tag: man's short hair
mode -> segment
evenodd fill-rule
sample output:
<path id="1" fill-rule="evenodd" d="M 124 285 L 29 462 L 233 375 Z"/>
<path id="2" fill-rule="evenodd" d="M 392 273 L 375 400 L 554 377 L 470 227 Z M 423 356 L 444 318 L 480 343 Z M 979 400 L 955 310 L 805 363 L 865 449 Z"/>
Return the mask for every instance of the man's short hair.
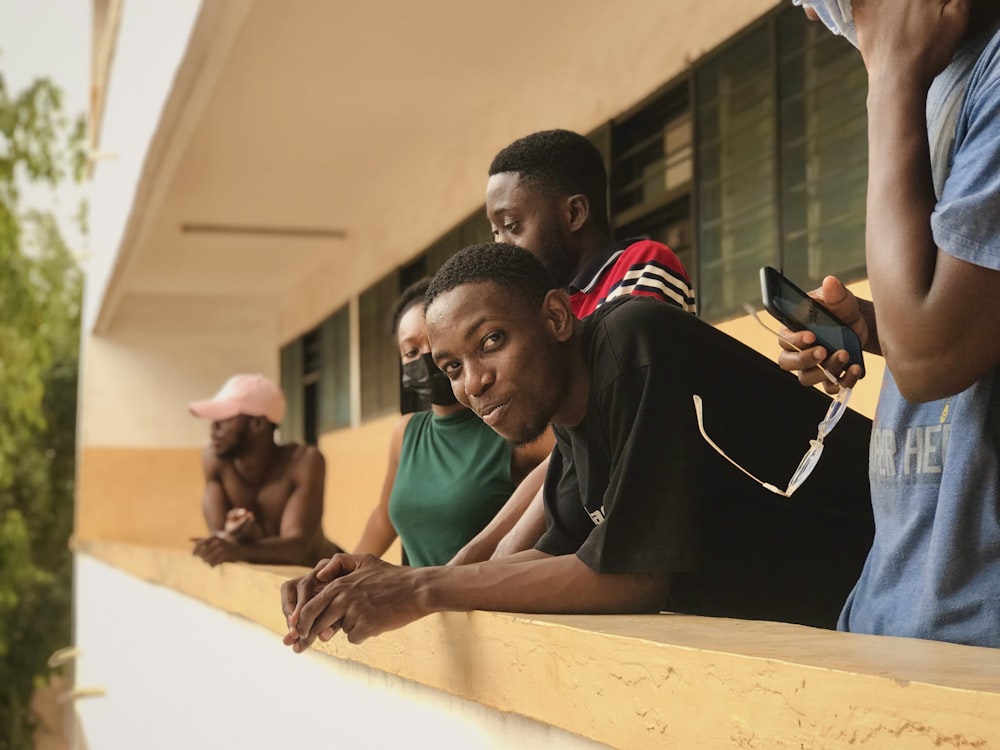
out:
<path id="1" fill-rule="evenodd" d="M 525 309 L 538 309 L 550 290 L 558 288 L 541 262 L 531 253 L 518 247 L 503 243 L 487 243 L 464 248 L 446 262 L 430 282 L 425 298 L 428 306 L 440 295 L 463 285 L 488 282 L 498 285 L 516 297 L 525 305 Z"/>
<path id="2" fill-rule="evenodd" d="M 518 139 L 500 151 L 494 158 L 489 169 L 489 176 L 507 172 L 519 173 L 520 177 L 549 195 L 566 195 L 583 194 L 589 199 L 593 216 L 604 226 L 608 226 L 607 197 L 607 174 L 601 152 L 585 137 L 572 131 L 557 129 L 537 132 Z"/>
<path id="3" fill-rule="evenodd" d="M 406 287 L 399 296 L 392 310 L 389 321 L 389 332 L 392 336 L 397 334 L 400 320 L 414 305 L 424 305 L 424 297 L 430 282 L 429 277 L 424 277 Z"/>

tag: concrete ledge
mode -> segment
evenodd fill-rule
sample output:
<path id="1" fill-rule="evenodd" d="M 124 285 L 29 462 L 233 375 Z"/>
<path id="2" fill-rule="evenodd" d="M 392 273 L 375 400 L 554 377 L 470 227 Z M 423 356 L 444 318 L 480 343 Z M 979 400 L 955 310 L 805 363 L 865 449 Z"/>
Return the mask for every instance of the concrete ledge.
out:
<path id="1" fill-rule="evenodd" d="M 475 612 L 438 614 L 355 647 L 339 637 L 317 649 L 331 657 L 354 661 L 503 711 L 523 715 L 615 747 L 870 748 L 988 748 L 1000 739 L 1000 651 L 917 640 L 853 635 L 782 624 L 680 616 L 528 616 Z M 183 550 L 89 541 L 76 544 L 77 553 L 97 558 L 141 579 L 169 587 L 225 611 L 244 616 L 280 635 L 286 630 L 279 606 L 279 585 L 300 568 L 230 564 L 212 570 Z"/>

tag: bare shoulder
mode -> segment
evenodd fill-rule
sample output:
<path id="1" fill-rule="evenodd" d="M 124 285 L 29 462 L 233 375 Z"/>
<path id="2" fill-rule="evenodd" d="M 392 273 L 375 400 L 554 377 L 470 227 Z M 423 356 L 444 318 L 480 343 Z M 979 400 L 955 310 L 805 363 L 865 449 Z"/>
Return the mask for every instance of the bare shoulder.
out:
<path id="1" fill-rule="evenodd" d="M 397 422 L 393 429 L 392 438 L 394 442 L 397 438 L 400 443 L 409 423 L 412 419 L 415 413 L 416 412 L 410 412 L 412 413 L 403 414 Z"/>
<path id="2" fill-rule="evenodd" d="M 297 443 L 290 443 L 282 446 L 288 453 L 288 457 L 289 463 L 295 466 L 325 466 L 325 457 L 317 446 Z"/>
<path id="3" fill-rule="evenodd" d="M 219 479 L 225 466 L 229 462 L 218 457 L 209 443 L 203 448 L 202 457 L 202 463 L 204 474 L 206 480 Z"/>
<path id="4" fill-rule="evenodd" d="M 403 438 L 407 427 L 415 413 L 408 413 L 401 416 L 394 427 L 390 440 L 390 457 L 397 459 L 401 454 Z"/>
<path id="5" fill-rule="evenodd" d="M 315 446 L 296 443 L 289 443 L 281 447 L 286 453 L 289 471 L 294 475 L 302 478 L 325 474 L 325 458 L 320 450 Z"/>

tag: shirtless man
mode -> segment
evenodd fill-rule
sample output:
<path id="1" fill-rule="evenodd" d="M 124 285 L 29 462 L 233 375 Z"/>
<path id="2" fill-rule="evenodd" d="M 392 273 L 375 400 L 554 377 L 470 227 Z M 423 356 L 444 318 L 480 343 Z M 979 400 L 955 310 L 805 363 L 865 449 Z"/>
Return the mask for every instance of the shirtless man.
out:
<path id="1" fill-rule="evenodd" d="M 258 563 L 311 565 L 342 550 L 324 536 L 321 525 L 326 462 L 316 447 L 297 444 L 276 444 L 273 433 L 285 413 L 285 401 L 279 387 L 261 375 L 236 375 L 229 379 L 212 399 L 193 403 L 188 407 L 193 415 L 212 420 L 211 441 L 203 453 L 205 480 L 203 510 L 210 536 L 195 539 L 194 553 L 213 566 L 223 562 L 240 561 Z"/>

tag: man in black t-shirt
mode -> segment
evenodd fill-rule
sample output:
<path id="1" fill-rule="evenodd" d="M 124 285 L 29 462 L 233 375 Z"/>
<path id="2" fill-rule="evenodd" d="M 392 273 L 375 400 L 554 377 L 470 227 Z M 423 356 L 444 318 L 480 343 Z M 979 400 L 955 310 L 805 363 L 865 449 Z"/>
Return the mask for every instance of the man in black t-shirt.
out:
<path id="1" fill-rule="evenodd" d="M 283 588 L 283 607 L 291 629 L 284 642 L 298 650 L 341 627 L 354 643 L 434 611 L 479 609 L 554 613 L 676 611 L 697 614 L 780 620 L 832 627 L 863 562 L 872 534 L 866 472 L 867 420 L 849 411 L 826 443 L 826 453 L 815 472 L 792 499 L 770 493 L 729 464 L 700 436 L 692 395 L 703 397 L 705 429 L 736 462 L 772 482 L 792 475 L 831 400 L 820 392 L 804 388 L 765 357 L 670 304 L 630 297 L 608 303 L 584 321 L 576 320 L 568 299 L 531 254 L 508 245 L 494 244 L 465 249 L 443 267 L 428 290 L 427 325 L 435 362 L 450 378 L 456 397 L 514 444 L 532 441 L 551 423 L 558 438 L 545 486 L 547 530 L 535 549 L 505 559 L 465 566 L 403 570 L 371 558 L 338 554 L 325 568 Z"/>

